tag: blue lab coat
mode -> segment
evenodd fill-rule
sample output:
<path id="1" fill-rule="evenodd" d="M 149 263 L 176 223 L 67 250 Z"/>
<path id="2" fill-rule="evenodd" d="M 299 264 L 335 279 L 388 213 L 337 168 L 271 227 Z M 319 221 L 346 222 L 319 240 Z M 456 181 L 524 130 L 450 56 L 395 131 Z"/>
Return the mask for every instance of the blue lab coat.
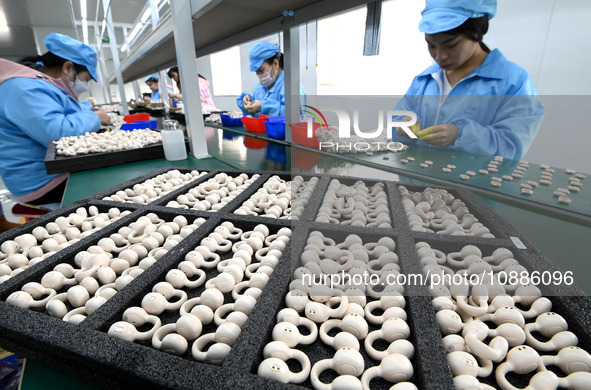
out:
<path id="1" fill-rule="evenodd" d="M 27 78 L 11 78 L 0 85 L 0 156 L 0 175 L 9 191 L 18 198 L 33 192 L 48 183 L 58 175 L 47 175 L 44 160 L 49 142 L 67 136 L 77 136 L 89 132 L 94 132 L 100 129 L 101 124 L 97 115 L 91 111 L 83 109 L 80 104 L 63 90 L 45 81 Z"/>
<path id="2" fill-rule="evenodd" d="M 242 93 L 237 99 L 237 104 L 244 114 L 257 117 L 261 114 L 272 116 L 285 116 L 285 102 L 284 79 L 284 74 L 283 70 L 270 90 L 259 83 L 254 87 L 252 94 Z M 261 109 L 258 113 L 252 114 L 245 109 L 243 103 L 243 99 L 245 95 L 250 95 L 251 101 L 258 100 L 262 101 Z M 301 104 L 305 104 L 305 92 L 302 86 L 300 84 L 300 96 Z"/>
<path id="3" fill-rule="evenodd" d="M 415 77 L 406 94 L 396 106 L 396 110 L 412 111 L 416 114 L 422 129 L 438 124 L 455 124 L 458 128 L 458 136 L 454 143 L 446 148 L 460 151 L 485 155 L 497 155 L 516 160 L 521 159 L 531 145 L 542 122 L 545 112 L 532 81 L 525 70 L 518 65 L 507 60 L 499 50 L 492 50 L 481 65 L 454 86 L 445 100 L 441 96 L 443 71 L 436 63 Z M 409 143 L 415 142 L 420 145 L 430 145 L 423 141 L 416 140 L 394 134 L 393 139 L 400 142 Z"/>

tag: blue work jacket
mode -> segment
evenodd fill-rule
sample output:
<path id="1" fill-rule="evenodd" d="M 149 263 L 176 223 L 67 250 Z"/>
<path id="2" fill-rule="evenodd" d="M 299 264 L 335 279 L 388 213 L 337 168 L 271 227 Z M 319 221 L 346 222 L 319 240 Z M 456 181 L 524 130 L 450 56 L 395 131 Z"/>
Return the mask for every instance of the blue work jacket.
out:
<path id="1" fill-rule="evenodd" d="M 499 49 L 490 52 L 483 63 L 454 86 L 447 97 L 441 95 L 443 83 L 443 71 L 436 63 L 415 77 L 408 91 L 396 106 L 396 110 L 405 110 L 415 112 L 422 129 L 439 124 L 455 124 L 458 128 L 458 136 L 454 143 L 448 146 L 449 149 L 485 155 L 499 155 L 512 159 L 521 159 L 531 145 L 541 125 L 545 112 L 532 81 L 525 70 L 518 65 L 507 60 Z M 400 142 L 431 146 L 424 141 L 412 139 L 394 134 L 393 139 Z"/>
<path id="2" fill-rule="evenodd" d="M 259 83 L 254 87 L 252 94 L 242 93 L 237 99 L 237 105 L 245 115 L 249 115 L 257 117 L 261 114 L 272 116 L 285 116 L 285 102 L 284 79 L 284 72 L 282 71 L 273 86 L 269 89 Z M 262 101 L 261 109 L 258 113 L 252 114 L 245 109 L 243 103 L 243 99 L 246 95 L 250 96 L 251 101 L 258 100 Z M 302 86 L 300 84 L 300 103 L 305 105 L 305 92 Z"/>
<path id="3" fill-rule="evenodd" d="M 67 136 L 76 136 L 99 130 L 101 125 L 98 116 L 91 111 L 83 109 L 80 104 L 61 89 L 45 81 L 27 78 L 11 78 L 0 85 L 0 175 L 9 191 L 18 198 L 33 192 L 48 183 L 58 175 L 49 175 L 46 171 L 44 160 L 49 142 Z"/>

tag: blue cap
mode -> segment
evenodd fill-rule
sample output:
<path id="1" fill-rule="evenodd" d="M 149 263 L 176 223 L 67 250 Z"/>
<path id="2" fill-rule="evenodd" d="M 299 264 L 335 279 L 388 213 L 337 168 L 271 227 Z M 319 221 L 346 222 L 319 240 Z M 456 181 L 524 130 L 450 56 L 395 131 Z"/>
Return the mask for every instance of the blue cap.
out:
<path id="1" fill-rule="evenodd" d="M 254 72 L 258 70 L 261 66 L 264 60 L 272 57 L 280 51 L 278 46 L 267 42 L 259 42 L 251 47 L 249 51 L 250 65 L 250 71 Z"/>
<path id="2" fill-rule="evenodd" d="M 159 76 L 155 74 L 154 74 L 147 76 L 145 80 L 145 82 L 149 82 L 147 81 L 151 79 L 156 79 L 154 80 L 159 81 Z"/>
<path id="3" fill-rule="evenodd" d="M 96 71 L 97 61 L 97 56 L 96 51 L 89 46 L 79 41 L 68 36 L 57 33 L 51 33 L 44 40 L 45 45 L 50 52 L 54 54 L 78 65 L 85 66 L 94 80 L 97 81 L 97 75 Z"/>
<path id="4" fill-rule="evenodd" d="M 422 18 L 419 24 L 419 30 L 424 33 L 429 34 L 434 34 L 451 30 L 461 25 L 470 18 L 476 18 L 486 16 L 490 19 L 496 14 L 497 0 L 426 0 L 426 5 L 422 13 Z"/>

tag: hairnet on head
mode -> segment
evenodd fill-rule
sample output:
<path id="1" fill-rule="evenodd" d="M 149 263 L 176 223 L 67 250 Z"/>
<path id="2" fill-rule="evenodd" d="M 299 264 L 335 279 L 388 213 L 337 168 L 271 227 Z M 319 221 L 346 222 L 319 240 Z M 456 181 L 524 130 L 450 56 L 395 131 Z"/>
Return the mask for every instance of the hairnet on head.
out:
<path id="1" fill-rule="evenodd" d="M 151 74 L 153 75 L 150 75 L 145 78 L 145 82 L 147 82 L 151 79 L 156 79 L 154 80 L 159 81 L 159 76 L 155 74 Z"/>
<path id="2" fill-rule="evenodd" d="M 497 0 L 426 0 L 426 5 L 422 12 L 422 18 L 419 24 L 419 30 L 424 33 L 429 34 L 434 34 L 451 30 L 461 25 L 470 18 L 478 18 L 486 15 L 490 20 L 496 14 Z"/>
<path id="3" fill-rule="evenodd" d="M 264 60 L 272 57 L 280 51 L 278 46 L 267 42 L 258 42 L 250 48 L 249 52 L 250 64 L 250 71 L 254 72 L 258 70 L 261 66 Z"/>
<path id="4" fill-rule="evenodd" d="M 45 45 L 50 52 L 60 57 L 79 65 L 85 66 L 94 80 L 97 81 L 97 75 L 96 71 L 97 61 L 97 56 L 96 51 L 84 43 L 65 35 L 57 33 L 50 33 L 44 40 Z"/>

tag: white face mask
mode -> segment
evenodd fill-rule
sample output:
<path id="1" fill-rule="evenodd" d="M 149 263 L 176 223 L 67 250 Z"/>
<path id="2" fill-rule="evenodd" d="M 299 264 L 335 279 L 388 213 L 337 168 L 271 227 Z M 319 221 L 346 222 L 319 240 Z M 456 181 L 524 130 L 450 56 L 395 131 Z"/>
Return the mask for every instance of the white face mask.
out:
<path id="1" fill-rule="evenodd" d="M 88 81 L 83 81 L 79 79 L 75 75 L 75 81 L 73 82 L 69 82 L 70 87 L 74 95 L 77 96 L 81 95 L 83 93 L 88 91 L 89 89 Z"/>
<path id="2" fill-rule="evenodd" d="M 77 78 L 76 78 L 75 82 L 70 84 L 73 93 L 77 96 L 81 95 L 83 93 L 88 91 L 89 89 L 89 82 L 87 81 L 83 81 Z"/>
<path id="3" fill-rule="evenodd" d="M 260 75 L 257 75 L 261 84 L 266 87 L 268 88 L 274 84 L 277 78 L 278 74 L 276 71 L 274 76 L 270 75 L 271 70 L 273 67 L 271 66 L 268 71 Z"/>

